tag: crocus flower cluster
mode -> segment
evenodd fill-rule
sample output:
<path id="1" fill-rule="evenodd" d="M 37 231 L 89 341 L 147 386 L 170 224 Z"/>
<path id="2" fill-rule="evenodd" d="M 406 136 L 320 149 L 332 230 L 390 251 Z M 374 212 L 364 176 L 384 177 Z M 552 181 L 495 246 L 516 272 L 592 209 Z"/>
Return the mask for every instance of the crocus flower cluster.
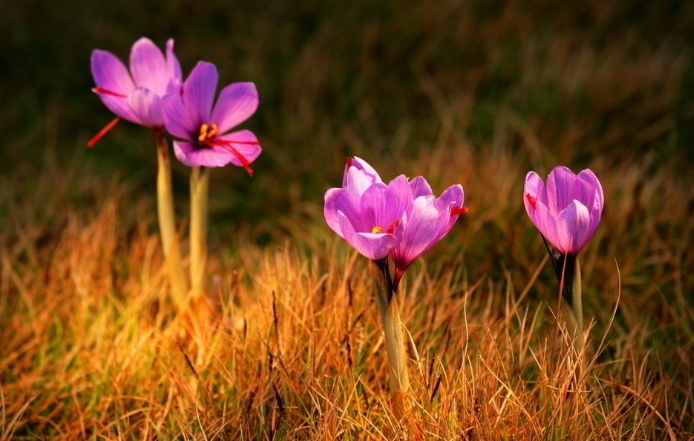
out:
<path id="1" fill-rule="evenodd" d="M 359 158 L 355 157 L 348 159 L 345 169 L 342 188 L 331 188 L 325 193 L 324 215 L 328 226 L 366 258 L 376 261 L 392 256 L 395 267 L 392 287 L 395 291 L 404 272 L 412 262 L 427 251 L 450 231 L 460 214 L 468 211 L 463 207 L 464 193 L 461 185 L 452 185 L 436 198 L 431 188 L 422 176 L 410 180 L 404 175 L 397 176 L 387 184 L 382 181 L 378 173 L 367 163 Z"/>
<path id="2" fill-rule="evenodd" d="M 603 191 L 599 181 L 593 172 L 587 168 L 576 175 L 566 167 L 560 166 L 551 171 L 547 179 L 546 185 L 538 175 L 532 171 L 527 174 L 525 182 L 524 195 L 524 202 L 526 211 L 530 219 L 546 240 L 561 254 L 575 256 L 586 244 L 594 234 L 600 222 L 604 201 Z"/>
<path id="3" fill-rule="evenodd" d="M 91 70 L 96 86 L 93 90 L 103 102 L 117 117 L 88 143 L 91 147 L 120 120 L 124 119 L 157 131 L 164 129 L 179 140 L 174 143 L 175 156 L 184 164 L 190 166 L 221 167 L 230 163 L 243 167 L 251 174 L 250 164 L 259 156 L 262 148 L 252 131 L 244 130 L 227 134 L 231 129 L 244 121 L 254 113 L 258 106 L 258 93 L 253 83 L 233 83 L 225 87 L 220 94 L 217 102 L 213 105 L 218 79 L 217 68 L 211 63 L 199 62 L 186 80 L 182 81 L 181 66 L 173 51 L 174 43 L 171 38 L 166 42 L 166 55 L 149 39 L 141 38 L 132 46 L 129 69 L 112 53 L 101 50 L 94 50 L 91 57 Z"/>

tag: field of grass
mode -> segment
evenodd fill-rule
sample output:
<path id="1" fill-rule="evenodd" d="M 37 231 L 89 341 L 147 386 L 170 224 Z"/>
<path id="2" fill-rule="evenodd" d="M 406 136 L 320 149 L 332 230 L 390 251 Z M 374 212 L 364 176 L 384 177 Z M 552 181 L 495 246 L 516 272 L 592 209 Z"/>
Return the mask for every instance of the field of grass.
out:
<path id="1" fill-rule="evenodd" d="M 561 5 L 545 1 L 393 2 L 255 2 L 233 6 L 225 2 L 26 2 L 0 2 L 0 103 L 0 304 L 0 440 L 10 439 L 459 440 L 694 440 L 694 135 L 694 7 L 683 2 L 585 2 Z M 264 148 L 252 179 L 236 167 L 212 170 L 209 278 L 209 300 L 218 312 L 192 331 L 190 316 L 178 314 L 170 296 L 156 224 L 154 139 L 145 129 L 122 123 L 92 150 L 84 144 L 112 117 L 90 91 L 89 54 L 96 47 L 127 57 L 131 43 L 144 34 L 159 44 L 173 36 L 185 72 L 200 58 L 218 64 L 222 82 L 255 81 L 260 92 L 261 108 L 244 126 L 256 132 Z M 407 271 L 400 289 L 402 316 L 407 332 L 412 408 L 399 422 L 390 408 L 385 348 L 367 262 L 327 228 L 321 212 L 324 190 L 339 185 L 346 156 L 362 156 L 388 180 L 398 174 L 425 176 L 437 193 L 453 183 L 463 184 L 468 209 L 448 236 Z M 540 236 L 525 215 L 522 199 L 524 176 L 531 169 L 543 176 L 560 163 L 577 170 L 590 167 L 600 179 L 606 196 L 602 224 L 581 255 L 585 319 L 590 328 L 585 373 L 574 384 L 572 345 L 562 333 L 556 281 Z M 186 235 L 188 169 L 175 163 L 174 176 L 181 233 Z"/>

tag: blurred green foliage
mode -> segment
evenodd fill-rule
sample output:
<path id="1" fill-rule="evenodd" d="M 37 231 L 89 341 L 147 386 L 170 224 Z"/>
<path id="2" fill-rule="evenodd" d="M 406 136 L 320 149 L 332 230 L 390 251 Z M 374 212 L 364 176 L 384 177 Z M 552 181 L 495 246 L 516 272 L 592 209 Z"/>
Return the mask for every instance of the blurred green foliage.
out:
<path id="1" fill-rule="evenodd" d="M 213 172 L 212 214 L 258 227 L 259 234 L 272 235 L 273 224 L 262 223 L 263 217 L 300 211 L 303 202 L 318 203 L 326 187 L 338 184 L 344 156 L 362 154 L 389 175 L 436 143 L 484 150 L 494 143 L 501 119 L 515 127 L 510 147 L 529 150 L 520 169 L 542 162 L 528 145 L 527 133 L 551 153 L 548 167 L 560 162 L 581 168 L 597 156 L 614 163 L 655 150 L 664 156 L 683 154 L 683 174 L 691 169 L 694 105 L 691 43 L 694 30 L 694 3 L 671 0 L 655 2 L 610 1 L 554 2 L 545 0 L 408 2 L 403 0 L 385 1 L 291 2 L 163 1 L 3 1 L 0 17 L 0 134 L 0 172 L 9 180 L 31 181 L 47 161 L 59 169 L 71 161 L 107 180 L 115 172 L 137 191 L 151 192 L 155 170 L 154 142 L 146 130 L 123 122 L 91 151 L 84 143 L 112 117 L 91 92 L 89 59 L 92 48 L 108 49 L 126 60 L 133 41 L 146 35 L 160 45 L 171 36 L 186 74 L 201 58 L 218 65 L 222 84 L 237 81 L 255 81 L 261 94 L 261 109 L 244 126 L 257 132 L 264 148 L 253 179 L 233 167 Z M 177 163 L 175 171 L 176 187 L 186 189 L 188 172 Z"/>

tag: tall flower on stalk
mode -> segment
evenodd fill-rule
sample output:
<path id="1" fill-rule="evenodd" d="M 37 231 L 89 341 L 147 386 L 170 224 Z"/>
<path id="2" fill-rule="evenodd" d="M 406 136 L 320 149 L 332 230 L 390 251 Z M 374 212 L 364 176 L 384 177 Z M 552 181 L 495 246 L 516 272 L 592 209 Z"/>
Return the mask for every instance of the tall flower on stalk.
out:
<path id="1" fill-rule="evenodd" d="M 565 301 L 570 307 L 569 324 L 575 334 L 578 350 L 583 346 L 583 329 L 582 316 L 580 268 L 577 256 L 579 252 L 593 236 L 600 222 L 604 203 L 604 194 L 599 180 L 591 170 L 587 169 L 575 174 L 568 167 L 559 166 L 551 171 L 545 184 L 533 170 L 526 175 L 523 198 L 526 211 L 530 219 L 542 235 L 551 258 L 560 286 L 560 290 Z"/>
<path id="2" fill-rule="evenodd" d="M 163 102 L 163 116 L 166 129 L 172 135 L 178 139 L 174 141 L 174 151 L 177 158 L 187 166 L 221 167 L 231 163 L 244 168 L 250 175 L 254 172 L 249 165 L 261 154 L 261 147 L 255 135 L 250 130 L 243 130 L 227 133 L 233 128 L 250 117 L 258 108 L 258 94 L 254 84 L 249 82 L 233 83 L 222 89 L 216 102 L 214 101 L 218 80 L 218 73 L 214 64 L 201 61 L 194 68 L 183 84 L 181 93 L 168 95 Z"/>
<path id="3" fill-rule="evenodd" d="M 174 138 L 174 153 L 183 164 L 192 167 L 190 182 L 191 204 L 190 235 L 190 273 L 194 303 L 203 299 L 205 269 L 207 254 L 207 230 L 209 174 L 209 167 L 219 167 L 231 164 L 243 167 L 250 176 L 254 173 L 250 165 L 261 153 L 261 147 L 255 135 L 249 130 L 230 131 L 251 116 L 258 107 L 258 94 L 254 84 L 249 82 L 233 83 L 223 88 L 215 103 L 215 96 L 218 80 L 218 73 L 214 64 L 201 61 L 194 68 L 183 84 L 180 92 L 167 95 L 163 101 L 163 117 L 166 129 Z"/>
<path id="4" fill-rule="evenodd" d="M 102 131 L 89 141 L 88 145 L 92 146 L 122 119 L 156 130 L 164 127 L 160 100 L 168 93 L 175 91 L 180 85 L 182 76 L 180 64 L 174 53 L 174 39 L 166 40 L 166 55 L 149 39 L 142 37 L 133 44 L 130 55 L 130 68 L 128 69 L 113 53 L 98 49 L 93 51 L 91 57 L 91 72 L 96 85 L 92 90 L 97 94 L 103 103 L 116 117 Z"/>
<path id="5" fill-rule="evenodd" d="M 376 297 L 385 334 L 386 347 L 391 371 L 391 388 L 394 412 L 399 417 L 404 415 L 409 381 L 405 362 L 404 343 L 397 296 L 398 285 L 403 273 L 412 262 L 429 249 L 451 229 L 459 214 L 463 212 L 463 190 L 461 185 L 451 186 L 437 199 L 424 178 L 418 177 L 410 181 L 402 174 L 386 184 L 369 164 L 359 158 L 349 158 L 344 172 L 342 188 L 330 188 L 325 195 L 324 215 L 328 226 L 360 253 L 372 261 L 376 282 Z M 391 277 L 389 261 L 392 257 L 395 274 Z"/>
<path id="6" fill-rule="evenodd" d="M 183 306 L 185 297 L 188 291 L 187 282 L 183 274 L 180 249 L 175 223 L 169 154 L 163 130 L 162 99 L 167 93 L 179 93 L 181 81 L 181 70 L 179 62 L 173 51 L 174 42 L 171 38 L 166 42 L 166 55 L 150 39 L 142 38 L 135 42 L 131 50 L 129 71 L 117 57 L 108 51 L 94 50 L 91 56 L 91 70 L 96 86 L 92 89 L 99 97 L 105 106 L 117 116 L 87 143 L 91 148 L 122 119 L 144 126 L 154 131 L 156 140 L 158 168 L 157 179 L 157 205 L 160 234 L 174 299 L 179 306 Z"/>

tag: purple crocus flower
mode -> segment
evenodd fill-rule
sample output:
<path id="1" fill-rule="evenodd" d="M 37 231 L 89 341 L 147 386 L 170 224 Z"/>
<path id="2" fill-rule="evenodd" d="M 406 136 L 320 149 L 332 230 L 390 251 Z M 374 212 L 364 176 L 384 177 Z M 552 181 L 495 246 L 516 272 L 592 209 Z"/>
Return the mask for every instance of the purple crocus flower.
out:
<path id="1" fill-rule="evenodd" d="M 450 186 L 439 198 L 435 197 L 429 185 L 423 177 L 416 177 L 410 181 L 402 174 L 386 185 L 375 170 L 363 160 L 357 157 L 348 159 L 343 178 L 343 187 L 330 189 L 326 192 L 324 214 L 328 225 L 363 255 L 372 260 L 382 259 L 392 254 L 395 267 L 393 286 L 395 290 L 403 273 L 411 263 L 434 245 L 452 228 L 459 214 L 467 211 L 463 206 L 464 198 L 462 185 Z"/>
<path id="2" fill-rule="evenodd" d="M 469 210 L 463 207 L 464 201 L 464 194 L 463 187 L 459 184 L 450 186 L 438 198 L 434 196 L 431 188 L 425 179 L 420 176 L 411 180 L 409 184 L 413 201 L 402 220 L 403 233 L 400 242 L 394 249 L 392 254 L 395 266 L 393 282 L 393 289 L 397 291 L 400 280 L 404 272 L 412 262 L 431 248 L 449 232 L 455 223 L 459 215 Z"/>
<path id="3" fill-rule="evenodd" d="M 143 37 L 136 41 L 132 47 L 130 55 L 130 70 L 112 53 L 104 50 L 93 50 L 91 57 L 91 72 L 96 85 L 92 90 L 97 94 L 106 107 L 118 116 L 90 141 L 87 145 L 92 146 L 111 129 L 115 126 L 121 118 L 152 129 L 160 129 L 164 126 L 161 102 L 163 96 L 180 86 L 181 78 L 180 64 L 173 51 L 174 43 L 173 38 L 166 41 L 166 55 L 150 40 Z"/>
<path id="4" fill-rule="evenodd" d="M 187 166 L 221 167 L 230 163 L 243 167 L 251 176 L 253 171 L 249 165 L 261 154 L 261 148 L 256 137 L 251 131 L 245 130 L 228 133 L 231 129 L 247 119 L 255 112 L 258 106 L 258 94 L 254 84 L 250 82 L 233 83 L 223 88 L 217 100 L 213 105 L 218 79 L 218 73 L 215 65 L 202 61 L 197 64 L 183 84 L 181 93 L 169 94 L 163 101 L 163 113 L 165 126 L 168 132 L 179 140 L 174 141 L 174 151 L 177 158 Z"/>
<path id="5" fill-rule="evenodd" d="M 604 203 L 603 191 L 600 182 L 591 170 L 587 169 L 576 175 L 567 167 L 559 166 L 552 170 L 548 176 L 546 185 L 536 173 L 532 171 L 527 174 L 524 189 L 524 202 L 526 211 L 532 222 L 548 242 L 561 254 L 575 256 L 585 245 L 593 235 L 599 224 Z"/>
<path id="6" fill-rule="evenodd" d="M 324 215 L 329 227 L 364 256 L 374 261 L 386 258 L 398 243 L 402 233 L 402 218 L 411 202 L 411 198 L 408 198 L 409 186 L 405 175 L 399 176 L 386 185 L 375 170 L 364 161 L 358 158 L 349 158 L 345 169 L 342 188 L 331 188 L 325 193 Z"/>

